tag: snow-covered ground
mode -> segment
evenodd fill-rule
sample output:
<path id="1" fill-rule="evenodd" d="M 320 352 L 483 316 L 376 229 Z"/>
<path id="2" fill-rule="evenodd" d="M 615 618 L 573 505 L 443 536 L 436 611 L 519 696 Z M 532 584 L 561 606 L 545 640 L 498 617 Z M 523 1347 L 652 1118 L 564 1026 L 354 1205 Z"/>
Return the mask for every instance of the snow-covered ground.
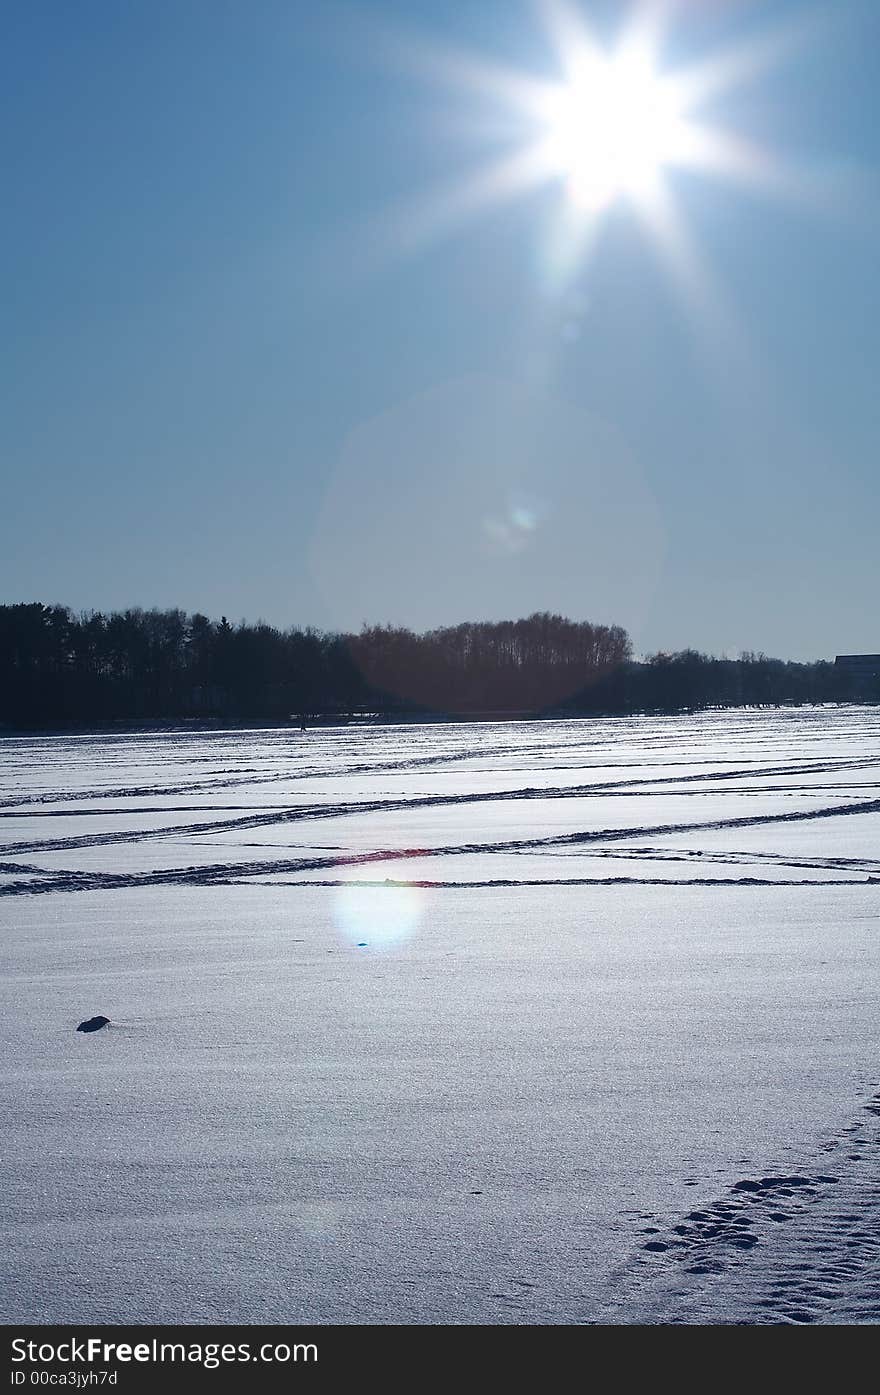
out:
<path id="1" fill-rule="evenodd" d="M 880 708 L 828 708 L 585 721 L 0 739 L 0 916 L 5 966 L 1 1020 L 3 1321 L 440 1323 L 873 1322 L 880 1320 Z M 102 1013 L 111 1026 L 77 1034 L 77 1022 Z"/>

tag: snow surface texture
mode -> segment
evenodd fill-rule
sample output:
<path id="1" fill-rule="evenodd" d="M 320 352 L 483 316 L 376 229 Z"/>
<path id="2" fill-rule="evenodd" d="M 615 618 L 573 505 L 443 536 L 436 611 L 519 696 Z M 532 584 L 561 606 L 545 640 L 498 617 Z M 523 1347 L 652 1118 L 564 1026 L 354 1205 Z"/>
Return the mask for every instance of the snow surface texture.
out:
<path id="1" fill-rule="evenodd" d="M 880 710 L 831 708 L 586 721 L 2 739 L 0 909 L 6 968 L 0 1012 L 4 1285 L 0 1317 L 7 1322 L 637 1323 L 862 1323 L 880 1320 L 880 978 Z M 85 1035 L 76 1024 L 99 1013 L 112 1023 Z"/>

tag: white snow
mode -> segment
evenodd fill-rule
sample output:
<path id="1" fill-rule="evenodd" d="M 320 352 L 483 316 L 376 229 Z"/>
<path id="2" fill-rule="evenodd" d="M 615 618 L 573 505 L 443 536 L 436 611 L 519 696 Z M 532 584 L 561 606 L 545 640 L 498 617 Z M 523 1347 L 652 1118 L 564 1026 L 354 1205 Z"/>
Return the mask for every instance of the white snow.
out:
<path id="1" fill-rule="evenodd" d="M 871 1322 L 880 1319 L 877 1243 L 880 1058 L 880 710 L 837 707 L 586 721 L 13 738 L 0 739 L 0 914 L 5 965 L 0 1016 L 4 1281 L 3 1322 Z M 74 1027 L 98 1012 L 113 1025 L 90 1035 Z"/>

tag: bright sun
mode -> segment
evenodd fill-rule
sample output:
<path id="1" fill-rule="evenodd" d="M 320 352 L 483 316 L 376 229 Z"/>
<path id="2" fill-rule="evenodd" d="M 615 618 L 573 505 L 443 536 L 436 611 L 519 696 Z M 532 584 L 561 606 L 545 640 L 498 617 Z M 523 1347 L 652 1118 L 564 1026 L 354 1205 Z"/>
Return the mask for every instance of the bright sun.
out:
<path id="1" fill-rule="evenodd" d="M 564 286 L 589 255 L 611 206 L 624 202 L 652 235 L 652 241 L 678 283 L 707 307 L 716 300 L 707 271 L 681 214 L 671 173 L 677 168 L 727 179 L 775 194 L 797 186 L 798 176 L 736 133 L 716 126 L 708 110 L 714 101 L 783 59 L 802 35 L 799 26 L 777 29 L 701 58 L 686 67 L 669 68 L 664 55 L 673 6 L 660 0 L 631 0 L 628 17 L 609 47 L 594 35 L 577 0 L 535 0 L 555 55 L 557 76 L 549 80 L 455 48 L 403 42 L 399 54 L 420 73 L 498 107 L 501 123 L 488 119 L 487 132 L 504 131 L 507 113 L 514 116 L 510 139 L 489 161 L 395 210 L 392 240 L 408 249 L 454 228 L 484 209 L 553 182 L 564 191 L 563 201 L 540 249 L 547 285 Z"/>
<path id="2" fill-rule="evenodd" d="M 547 96 L 545 114 L 547 135 L 544 150 L 549 165 L 564 179 L 573 202 L 586 209 L 602 209 L 622 195 L 641 196 L 651 191 L 663 166 L 686 161 L 693 143 L 693 134 L 685 119 L 683 98 L 672 80 L 658 76 L 649 63 L 611 57 L 596 57 L 568 82 Z"/>

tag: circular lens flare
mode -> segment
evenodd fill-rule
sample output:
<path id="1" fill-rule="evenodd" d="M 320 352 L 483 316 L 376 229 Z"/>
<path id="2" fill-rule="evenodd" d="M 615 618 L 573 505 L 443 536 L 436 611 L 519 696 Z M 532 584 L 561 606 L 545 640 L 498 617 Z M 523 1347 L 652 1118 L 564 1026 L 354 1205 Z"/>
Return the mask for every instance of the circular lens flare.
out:
<path id="1" fill-rule="evenodd" d="M 338 888 L 336 894 L 335 919 L 346 939 L 359 948 L 383 948 L 403 942 L 414 933 L 422 914 L 422 894 L 420 888 L 406 884 L 366 885 L 353 881 Z"/>

